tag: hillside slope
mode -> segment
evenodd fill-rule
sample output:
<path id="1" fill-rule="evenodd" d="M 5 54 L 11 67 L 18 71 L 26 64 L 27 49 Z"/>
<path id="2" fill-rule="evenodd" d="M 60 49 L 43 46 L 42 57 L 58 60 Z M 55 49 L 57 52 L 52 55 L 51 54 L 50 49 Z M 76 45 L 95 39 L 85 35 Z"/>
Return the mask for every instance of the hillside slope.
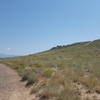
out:
<path id="1" fill-rule="evenodd" d="M 100 40 L 97 40 L 93 41 L 77 43 L 71 45 L 65 46 L 61 46 L 55 47 L 50 50 L 36 54 L 31 55 L 22 57 L 18 57 L 6 59 L 1 59 L 1 62 L 8 64 L 11 67 L 17 70 L 20 75 L 22 76 L 22 80 L 27 82 L 26 86 L 32 86 L 33 88 L 31 92 L 32 93 L 36 94 L 38 99 L 41 100 L 100 100 Z"/>

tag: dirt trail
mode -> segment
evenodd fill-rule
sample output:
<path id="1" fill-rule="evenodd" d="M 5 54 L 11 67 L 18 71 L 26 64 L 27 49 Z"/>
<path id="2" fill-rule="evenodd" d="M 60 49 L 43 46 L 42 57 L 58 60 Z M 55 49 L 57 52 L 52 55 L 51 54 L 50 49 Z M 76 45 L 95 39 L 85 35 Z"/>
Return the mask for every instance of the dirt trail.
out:
<path id="1" fill-rule="evenodd" d="M 0 64 L 0 100 L 36 100 L 33 98 L 36 98 L 32 95 L 30 95 L 30 88 L 25 88 L 25 83 L 24 83 L 20 81 L 21 79 L 17 73 L 17 72 L 12 69 L 11 69 L 8 67 L 2 64 Z"/>

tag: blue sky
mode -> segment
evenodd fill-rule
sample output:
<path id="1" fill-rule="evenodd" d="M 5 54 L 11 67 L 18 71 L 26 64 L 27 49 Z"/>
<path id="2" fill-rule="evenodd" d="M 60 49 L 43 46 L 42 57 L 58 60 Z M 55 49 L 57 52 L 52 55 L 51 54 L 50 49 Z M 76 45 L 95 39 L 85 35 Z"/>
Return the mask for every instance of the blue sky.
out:
<path id="1" fill-rule="evenodd" d="M 54 46 L 59 45 L 64 45 L 72 43 L 81 41 L 85 41 L 99 39 L 100 37 L 100 0 L 0 0 L 0 53 L 15 54 L 26 54 L 38 52 L 49 49 Z"/>

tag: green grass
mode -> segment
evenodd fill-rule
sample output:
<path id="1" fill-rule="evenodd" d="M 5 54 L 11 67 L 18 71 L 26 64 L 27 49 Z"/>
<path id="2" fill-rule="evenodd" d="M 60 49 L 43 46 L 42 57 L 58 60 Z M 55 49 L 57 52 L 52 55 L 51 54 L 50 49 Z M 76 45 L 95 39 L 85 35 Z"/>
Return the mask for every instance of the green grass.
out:
<path id="1" fill-rule="evenodd" d="M 65 46 L 58 46 L 47 51 L 31 55 L 27 56 L 11 58 L 3 59 L 0 60 L 0 62 L 4 63 L 8 65 L 12 68 L 18 71 L 19 75 L 21 75 L 23 80 L 27 81 L 28 85 L 31 85 L 33 88 L 33 93 L 35 92 L 37 96 L 44 100 L 54 99 L 55 100 L 81 100 L 80 97 L 80 96 L 75 88 L 73 88 L 73 82 L 78 82 L 82 84 L 93 91 L 100 91 L 100 40 L 95 40 L 97 41 L 90 42 L 86 42 L 76 43 L 71 45 Z"/>

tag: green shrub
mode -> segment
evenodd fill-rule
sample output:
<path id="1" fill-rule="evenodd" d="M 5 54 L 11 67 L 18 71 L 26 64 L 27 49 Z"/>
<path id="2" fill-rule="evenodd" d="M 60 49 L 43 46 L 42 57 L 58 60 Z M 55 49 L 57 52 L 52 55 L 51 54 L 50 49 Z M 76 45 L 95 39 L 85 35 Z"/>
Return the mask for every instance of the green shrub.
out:
<path id="1" fill-rule="evenodd" d="M 27 85 L 31 85 L 37 81 L 37 77 L 36 73 L 33 72 L 29 70 L 24 70 L 22 74 L 22 81 L 28 81 L 27 84 Z"/>
<path id="2" fill-rule="evenodd" d="M 43 74 L 45 77 L 49 77 L 56 71 L 52 69 L 47 69 L 43 71 Z"/>

